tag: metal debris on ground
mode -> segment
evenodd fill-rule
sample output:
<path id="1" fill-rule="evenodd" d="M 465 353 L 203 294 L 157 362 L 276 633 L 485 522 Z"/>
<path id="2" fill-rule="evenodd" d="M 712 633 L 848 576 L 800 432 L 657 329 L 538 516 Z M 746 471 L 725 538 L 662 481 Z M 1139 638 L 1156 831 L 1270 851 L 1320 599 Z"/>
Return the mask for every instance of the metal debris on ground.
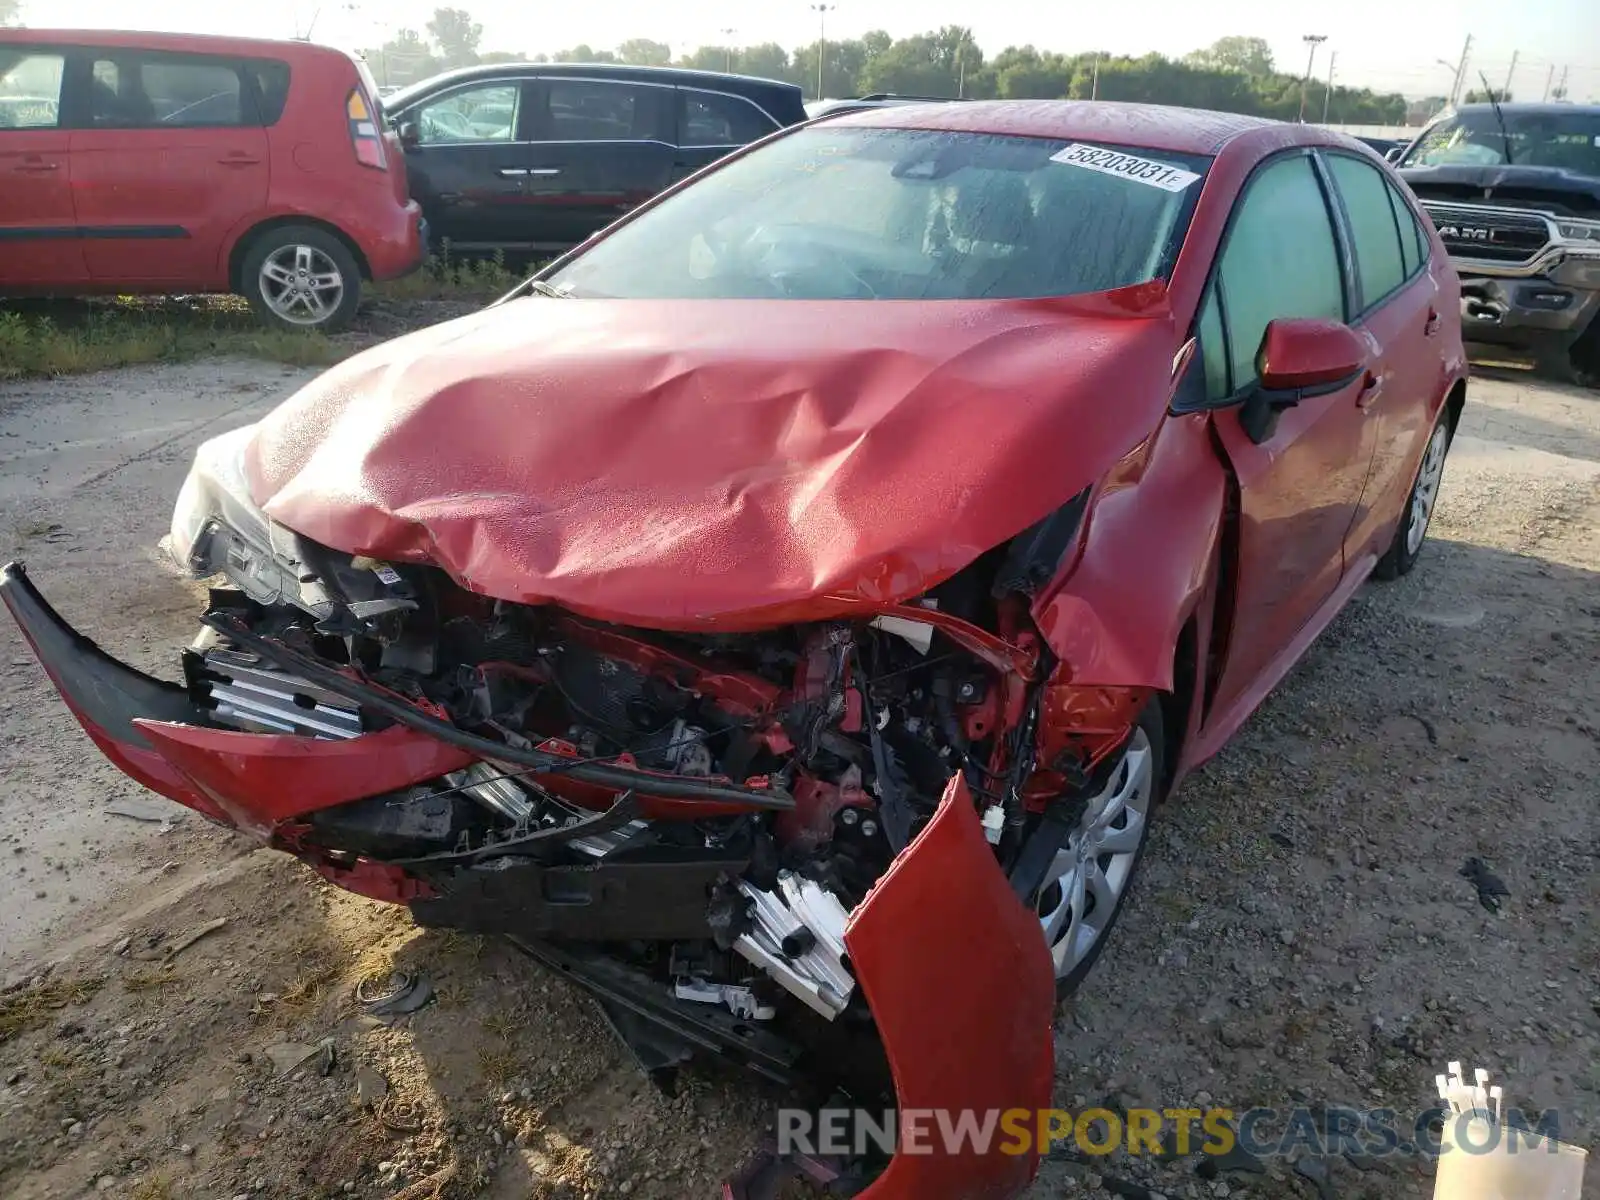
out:
<path id="1" fill-rule="evenodd" d="M 266 1047 L 263 1053 L 272 1064 L 276 1074 L 280 1076 L 288 1074 L 318 1053 L 319 1047 L 297 1043 L 283 1042 Z"/>
<path id="2" fill-rule="evenodd" d="M 386 1098 L 389 1092 L 388 1080 L 376 1069 L 366 1066 L 356 1068 L 355 1076 L 356 1098 L 357 1103 L 366 1108 L 373 1108 Z"/>
<path id="3" fill-rule="evenodd" d="M 804 1154 L 780 1155 L 774 1145 L 767 1145 L 754 1154 L 735 1175 L 723 1183 L 722 1200 L 778 1200 L 779 1195 L 787 1195 L 784 1185 L 791 1181 L 801 1179 L 811 1182 L 828 1194 L 854 1194 L 840 1185 L 847 1182 L 840 1166 L 834 1160 Z"/>
<path id="4" fill-rule="evenodd" d="M 108 814 L 126 817 L 138 821 L 171 826 L 183 820 L 185 815 L 181 808 L 167 801 L 149 801 L 138 798 L 125 798 L 116 800 L 107 805 L 105 810 Z"/>
<path id="5" fill-rule="evenodd" d="M 415 1012 L 430 1002 L 434 996 L 434 989 L 427 977 L 396 970 L 385 980 L 380 982 L 370 978 L 359 981 L 355 991 L 355 1000 L 367 1013 L 377 1016 L 393 1016 Z"/>
<path id="6" fill-rule="evenodd" d="M 225 927 L 228 923 L 228 917 L 219 917 L 192 930 L 167 947 L 164 957 L 169 960 L 208 935 Z"/>
<path id="7" fill-rule="evenodd" d="M 1477 891 L 1479 903 L 1489 912 L 1498 914 L 1501 910 L 1501 900 L 1511 895 L 1509 889 L 1503 881 L 1491 871 L 1486 863 L 1478 857 L 1469 857 L 1458 873 L 1472 883 Z"/>

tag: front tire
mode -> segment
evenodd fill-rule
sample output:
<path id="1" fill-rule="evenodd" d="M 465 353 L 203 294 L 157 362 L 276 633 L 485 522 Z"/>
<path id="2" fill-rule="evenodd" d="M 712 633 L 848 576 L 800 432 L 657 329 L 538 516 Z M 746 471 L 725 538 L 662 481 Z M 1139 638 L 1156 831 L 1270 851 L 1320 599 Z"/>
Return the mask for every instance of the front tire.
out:
<path id="1" fill-rule="evenodd" d="M 349 249 L 334 235 L 312 226 L 282 226 L 265 231 L 253 240 L 241 266 L 241 289 L 257 313 L 267 322 L 280 328 L 331 333 L 345 326 L 354 315 L 360 302 L 361 282 L 360 269 Z"/>
<path id="2" fill-rule="evenodd" d="M 1058 854 L 1036 904 L 1042 929 L 1055 964 L 1058 998 L 1065 998 L 1076 990 L 1096 962 L 1119 915 L 1147 843 L 1150 823 L 1163 792 L 1165 777 L 1163 715 L 1159 699 L 1152 699 L 1140 716 L 1118 763 L 1101 792 L 1091 799 L 1081 819 Z"/>
<path id="3" fill-rule="evenodd" d="M 1438 494 L 1452 434 L 1449 412 L 1447 408 L 1442 410 L 1432 432 L 1392 542 L 1374 570 L 1374 577 L 1381 580 L 1394 580 L 1410 572 L 1421 553 Z"/>

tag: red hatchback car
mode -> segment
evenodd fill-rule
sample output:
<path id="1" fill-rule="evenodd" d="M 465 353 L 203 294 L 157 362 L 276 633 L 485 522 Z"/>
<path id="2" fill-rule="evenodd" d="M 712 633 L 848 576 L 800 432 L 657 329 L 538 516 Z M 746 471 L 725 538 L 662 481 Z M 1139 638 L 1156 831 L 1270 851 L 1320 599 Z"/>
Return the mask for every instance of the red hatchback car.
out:
<path id="1" fill-rule="evenodd" d="M 419 208 L 408 196 L 403 153 L 383 122 L 375 84 L 362 63 L 337 50 L 301 43 L 144 33 L 0 29 L 0 295 L 232 292 L 244 295 L 267 320 L 298 328 L 335 329 L 355 313 L 363 279 L 384 280 L 411 272 L 425 256 L 425 233 Z"/>
<path id="2" fill-rule="evenodd" d="M 1051 1102 L 1053 1001 L 1085 978 L 1122 907 L 1160 799 L 1226 741 L 1368 576 L 1397 577 L 1417 561 L 1466 389 L 1456 278 L 1430 225 L 1389 167 L 1358 143 L 1322 129 L 1170 108 L 1055 102 L 898 107 L 822 120 L 769 138 L 658 198 L 487 311 L 405 337 L 338 365 L 261 421 L 202 446 L 172 518 L 170 550 L 193 576 L 221 575 L 178 683 L 160 683 L 112 660 L 62 622 L 15 564 L 0 592 L 78 719 L 110 759 L 152 789 L 288 852 L 347 889 L 409 906 L 419 923 L 502 935 L 595 993 L 643 1063 L 660 1068 L 713 1048 L 779 1081 L 822 1073 L 875 1111 L 1044 1109 Z M 1030 1179 L 1037 1143 L 942 1144 L 844 1164 L 877 1200 L 1009 1197 Z"/>

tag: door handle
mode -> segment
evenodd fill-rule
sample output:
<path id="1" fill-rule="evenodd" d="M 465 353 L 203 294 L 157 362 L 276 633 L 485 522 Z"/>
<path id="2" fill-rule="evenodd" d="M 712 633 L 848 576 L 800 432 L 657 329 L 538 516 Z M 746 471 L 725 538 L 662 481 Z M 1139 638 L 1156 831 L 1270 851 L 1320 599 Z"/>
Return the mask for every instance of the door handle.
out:
<path id="1" fill-rule="evenodd" d="M 561 168 L 557 167 L 543 167 L 530 169 L 526 174 L 540 176 L 554 176 L 561 174 Z"/>
<path id="2" fill-rule="evenodd" d="M 1361 388 L 1357 398 L 1357 407 L 1363 410 L 1368 409 L 1378 398 L 1382 391 L 1383 385 L 1383 380 L 1381 376 L 1374 375 L 1371 371 L 1367 371 L 1364 376 Z"/>
<path id="3" fill-rule="evenodd" d="M 40 173 L 56 171 L 60 168 L 60 164 L 55 162 L 27 161 L 13 168 L 15 172 L 26 173 Z"/>
<path id="4" fill-rule="evenodd" d="M 502 168 L 497 172 L 501 177 L 510 178 L 517 178 L 524 177 L 530 173 L 526 169 L 514 168 Z"/>
<path id="5" fill-rule="evenodd" d="M 1436 309 L 1430 307 L 1424 327 L 1424 335 L 1430 337 L 1435 335 L 1441 327 L 1442 319 Z"/>
<path id="6" fill-rule="evenodd" d="M 229 166 L 246 166 L 257 165 L 263 160 L 259 158 L 236 154 L 223 157 L 217 160 L 220 165 Z"/>

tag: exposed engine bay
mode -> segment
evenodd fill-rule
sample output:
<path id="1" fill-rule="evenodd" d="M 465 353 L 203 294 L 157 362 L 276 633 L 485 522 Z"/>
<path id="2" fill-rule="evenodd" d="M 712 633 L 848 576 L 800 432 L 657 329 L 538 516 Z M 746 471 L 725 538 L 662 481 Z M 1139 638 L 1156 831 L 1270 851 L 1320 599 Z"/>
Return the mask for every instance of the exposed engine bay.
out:
<path id="1" fill-rule="evenodd" d="M 404 789 L 314 811 L 275 830 L 274 840 L 307 859 L 388 863 L 428 885 L 411 906 L 418 922 L 542 943 L 596 945 L 679 1006 L 762 1027 L 805 1010 L 845 1031 L 872 1027 L 842 942 L 848 915 L 932 815 L 953 776 L 963 775 L 992 846 L 1016 848 L 1031 757 L 1023 682 L 948 633 L 951 606 L 997 620 L 995 601 L 959 578 L 921 603 L 926 621 L 899 616 L 796 625 L 756 633 L 691 635 L 619 628 L 546 607 L 515 605 L 466 593 L 435 569 L 374 563 L 315 549 L 326 557 L 316 603 L 260 603 L 244 590 L 216 589 L 184 668 L 191 697 L 220 728 L 339 741 L 419 719 L 454 731 L 481 755 L 464 768 Z M 260 577 L 235 556 L 222 562 L 224 574 L 261 594 Z"/>

